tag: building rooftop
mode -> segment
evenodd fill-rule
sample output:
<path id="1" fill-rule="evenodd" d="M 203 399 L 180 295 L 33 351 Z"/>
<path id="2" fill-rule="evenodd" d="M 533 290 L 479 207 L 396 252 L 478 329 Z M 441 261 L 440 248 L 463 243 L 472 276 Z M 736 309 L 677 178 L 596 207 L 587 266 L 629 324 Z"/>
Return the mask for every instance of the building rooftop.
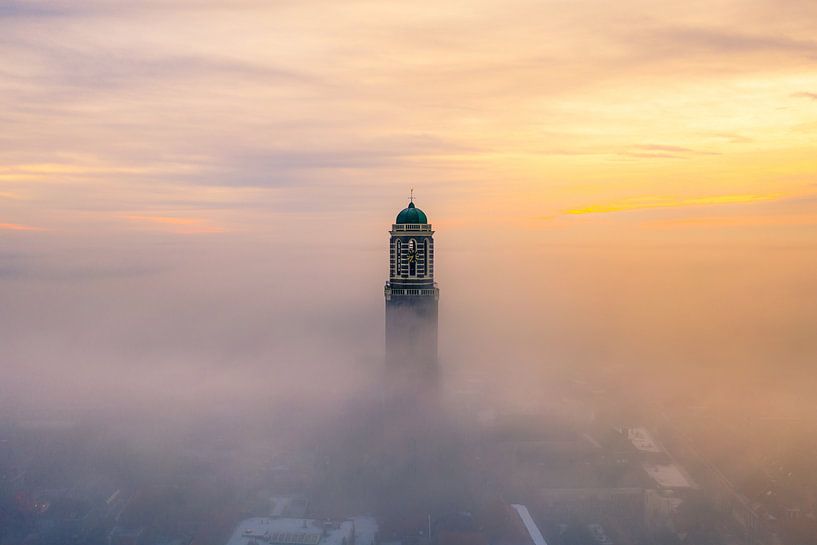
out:
<path id="1" fill-rule="evenodd" d="M 256 517 L 240 522 L 226 545 L 353 545 L 372 545 L 377 529 L 376 522 L 368 516 L 342 521 L 319 521 L 314 519 L 298 518 Z"/>
<path id="2" fill-rule="evenodd" d="M 413 202 L 409 203 L 408 207 L 402 210 L 397 216 L 395 223 L 398 224 L 427 224 L 428 222 L 426 214 L 420 209 L 416 207 Z"/>
<path id="3" fill-rule="evenodd" d="M 642 452 L 657 453 L 661 453 L 663 451 L 652 437 L 648 430 L 642 427 L 628 429 L 627 432 L 628 438 L 635 448 Z"/>
<path id="4" fill-rule="evenodd" d="M 664 464 L 648 463 L 644 462 L 643 467 L 647 473 L 656 483 L 661 488 L 696 488 L 694 484 L 681 468 L 674 464 Z"/>

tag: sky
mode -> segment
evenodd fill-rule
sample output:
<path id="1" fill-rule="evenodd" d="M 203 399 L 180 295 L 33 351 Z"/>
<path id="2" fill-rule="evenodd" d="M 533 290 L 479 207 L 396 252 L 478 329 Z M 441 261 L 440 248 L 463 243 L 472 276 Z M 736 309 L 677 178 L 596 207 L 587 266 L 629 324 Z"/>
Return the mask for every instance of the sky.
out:
<path id="1" fill-rule="evenodd" d="M 76 399 L 94 385 L 127 384 L 176 392 L 170 385 L 192 374 L 199 378 L 191 396 L 272 364 L 303 370 L 287 378 L 296 385 L 329 360 L 376 361 L 380 344 L 386 232 L 412 189 L 438 232 L 443 354 L 449 361 L 493 361 L 512 350 L 523 368 L 542 365 L 541 361 L 617 363 L 677 371 L 691 367 L 803 368 L 817 353 L 812 334 L 817 266 L 817 3 L 810 0 L 706 1 L 303 2 L 146 0 L 142 1 L 0 1 L 0 331 L 6 383 L 40 398 Z M 491 332 L 495 342 L 473 346 L 473 331 Z"/>

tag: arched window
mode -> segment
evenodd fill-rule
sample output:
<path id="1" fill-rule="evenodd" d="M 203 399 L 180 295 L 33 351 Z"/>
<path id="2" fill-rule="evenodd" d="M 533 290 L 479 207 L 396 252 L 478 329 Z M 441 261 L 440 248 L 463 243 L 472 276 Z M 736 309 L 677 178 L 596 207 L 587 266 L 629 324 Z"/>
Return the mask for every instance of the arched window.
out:
<path id="1" fill-rule="evenodd" d="M 401 249 L 401 242 L 398 238 L 395 243 L 394 260 L 394 270 L 393 274 L 395 277 L 400 276 L 401 272 L 402 253 Z"/>

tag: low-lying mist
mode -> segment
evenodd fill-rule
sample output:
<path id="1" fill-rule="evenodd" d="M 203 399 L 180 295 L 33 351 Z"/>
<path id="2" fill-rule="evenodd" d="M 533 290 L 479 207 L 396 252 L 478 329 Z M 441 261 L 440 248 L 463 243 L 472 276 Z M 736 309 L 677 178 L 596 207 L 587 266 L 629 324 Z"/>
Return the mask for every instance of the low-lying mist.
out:
<path id="1" fill-rule="evenodd" d="M 215 521 L 195 528 L 215 544 L 243 517 L 266 513 L 269 496 L 292 490 L 309 498 L 311 516 L 349 516 L 376 510 L 393 536 L 423 526 L 427 513 L 489 510 L 493 500 L 539 503 L 538 486 L 583 486 L 561 476 L 562 447 L 582 452 L 589 440 L 602 452 L 615 451 L 616 430 L 646 425 L 681 452 L 690 433 L 709 459 L 735 470 L 741 490 L 752 490 L 752 479 L 773 465 L 808 476 L 815 426 L 813 392 L 817 343 L 810 326 L 817 321 L 817 258 L 807 247 L 635 240 L 578 243 L 509 230 L 479 231 L 442 222 L 436 231 L 436 277 L 441 291 L 439 339 L 443 398 L 438 405 L 424 396 L 395 408 L 384 386 L 384 284 L 388 264 L 383 225 L 363 220 L 348 227 L 359 236 L 339 237 L 291 220 L 290 227 L 257 234 L 162 235 L 157 233 L 112 233 L 81 237 L 45 233 L 18 239 L 0 254 L 0 461 L 12 472 L 24 466 L 28 490 L 117 488 L 131 500 L 166 506 L 167 513 L 146 518 L 153 531 L 183 534 L 185 517 Z M 601 458 L 586 467 L 601 483 L 627 477 Z M 519 433 L 530 435 L 508 453 L 503 442 Z M 535 456 L 537 443 L 554 449 Z"/>
<path id="2" fill-rule="evenodd" d="M 0 257 L 2 397 L 4 412 L 23 418 L 128 410 L 212 417 L 289 403 L 325 408 L 360 395 L 379 381 L 383 356 L 383 286 L 386 266 L 385 237 L 378 239 L 382 225 L 370 225 L 371 232 L 346 242 L 322 235 L 257 237 L 228 234 L 202 237 L 145 235 L 99 236 L 84 240 L 53 236 L 7 249 Z M 811 327 L 817 318 L 814 253 L 798 247 L 758 248 L 752 245 L 609 244 L 525 244 L 484 236 L 476 244 L 466 229 L 438 230 L 440 303 L 440 360 L 446 375 L 481 374 L 495 384 L 494 393 L 505 400 L 542 399 L 554 374 L 591 373 L 632 394 L 663 397 L 690 396 L 713 402 L 751 400 L 754 405 L 801 396 L 813 382 L 817 343 Z"/>

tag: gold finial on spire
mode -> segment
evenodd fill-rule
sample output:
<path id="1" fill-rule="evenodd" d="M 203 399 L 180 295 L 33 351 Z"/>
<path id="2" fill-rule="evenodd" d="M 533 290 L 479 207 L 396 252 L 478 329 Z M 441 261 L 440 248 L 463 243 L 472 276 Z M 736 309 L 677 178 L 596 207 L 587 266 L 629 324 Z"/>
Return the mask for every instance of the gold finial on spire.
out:
<path id="1" fill-rule="evenodd" d="M 413 202 L 413 197 L 414 189 L 412 186 L 410 196 L 410 202 L 414 203 Z"/>

